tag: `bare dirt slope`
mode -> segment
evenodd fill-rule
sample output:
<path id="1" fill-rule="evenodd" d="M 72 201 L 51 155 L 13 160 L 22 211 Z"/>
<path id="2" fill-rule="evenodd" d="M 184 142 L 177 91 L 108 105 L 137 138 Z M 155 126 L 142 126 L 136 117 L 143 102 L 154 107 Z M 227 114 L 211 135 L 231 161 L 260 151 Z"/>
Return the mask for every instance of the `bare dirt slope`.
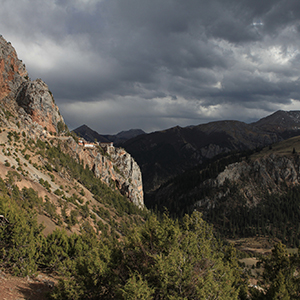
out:
<path id="1" fill-rule="evenodd" d="M 29 277 L 21 278 L 12 276 L 0 271 L 0 299 L 3 300 L 48 300 L 47 295 L 50 291 L 56 280 L 45 274 L 38 274 L 36 278 Z"/>

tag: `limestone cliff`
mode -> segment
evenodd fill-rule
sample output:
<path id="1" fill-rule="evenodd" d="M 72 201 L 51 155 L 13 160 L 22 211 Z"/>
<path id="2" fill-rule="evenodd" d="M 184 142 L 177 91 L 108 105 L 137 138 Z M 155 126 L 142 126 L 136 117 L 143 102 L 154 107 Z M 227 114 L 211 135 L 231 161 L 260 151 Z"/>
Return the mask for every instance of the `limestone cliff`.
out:
<path id="1" fill-rule="evenodd" d="M 17 118 L 21 118 L 21 122 L 26 120 L 26 125 L 38 125 L 37 130 L 41 130 L 40 126 L 47 129 L 49 132 L 58 133 L 60 123 L 64 129 L 65 128 L 64 121 L 59 112 L 58 108 L 55 104 L 52 94 L 49 90 L 47 85 L 40 79 L 32 81 L 29 78 L 25 65 L 18 59 L 17 54 L 11 43 L 7 42 L 1 35 L 0 40 L 0 98 L 2 110 L 7 110 L 13 116 Z M 7 127 L 9 119 L 7 117 L 7 121 L 3 120 L 2 121 Z"/>
<path id="2" fill-rule="evenodd" d="M 115 185 L 116 188 L 132 202 L 140 208 L 144 207 L 142 176 L 139 166 L 131 156 L 131 155 L 121 148 L 116 148 L 110 145 L 103 148 L 99 146 L 91 149 L 85 148 L 77 144 L 74 139 L 70 137 L 67 142 L 62 144 L 64 151 L 75 157 L 89 167 L 94 172 L 95 176 L 99 178 L 108 185 Z"/>
<path id="3" fill-rule="evenodd" d="M 300 156 L 296 153 L 292 153 L 292 150 L 283 154 L 277 151 L 268 150 L 266 154 L 253 156 L 249 159 L 227 165 L 224 171 L 220 172 L 216 178 L 212 178 L 205 181 L 192 191 L 190 191 L 190 196 L 197 194 L 198 190 L 206 188 L 213 192 L 207 193 L 206 197 L 199 199 L 195 203 L 196 207 L 208 208 L 217 206 L 221 202 L 226 201 L 229 205 L 235 201 L 241 202 L 239 205 L 245 205 L 250 208 L 259 205 L 261 201 L 265 199 L 266 195 L 285 193 L 285 187 L 289 187 L 299 185 L 300 181 Z M 295 141 L 296 139 L 300 140 L 298 137 L 290 140 Z"/>
<path id="4" fill-rule="evenodd" d="M 20 84 L 28 79 L 28 75 L 24 64 L 18 59 L 17 54 L 11 43 L 7 42 L 1 35 L 0 38 L 0 100 L 6 97 L 11 93 L 15 93 L 18 88 Z"/>
<path id="5" fill-rule="evenodd" d="M 260 204 L 270 197 L 279 197 L 285 194 L 289 188 L 299 187 L 300 179 L 300 135 L 275 144 L 250 152 L 232 153 L 201 165 L 197 168 L 192 169 L 175 178 L 160 188 L 157 192 L 152 194 L 150 199 L 152 203 L 158 207 L 166 207 L 171 213 L 175 213 L 179 215 L 192 211 L 196 208 L 201 210 L 204 214 L 209 213 L 213 214 L 217 211 L 219 216 L 225 213 L 224 208 L 229 214 L 237 208 L 253 209 L 260 206 Z M 150 206 L 148 202 L 146 197 L 146 205 Z"/>
<path id="6" fill-rule="evenodd" d="M 139 207 L 144 207 L 142 179 L 140 168 L 130 155 L 124 150 L 113 147 L 113 146 L 103 149 L 99 146 L 91 149 L 87 149 L 78 145 L 78 143 L 71 137 L 52 95 L 47 85 L 40 78 L 33 81 L 29 79 L 25 66 L 18 58 L 15 49 L 1 35 L 0 43 L 0 127 L 11 130 L 12 129 L 19 134 L 22 133 L 34 140 L 41 139 L 45 141 L 51 139 L 52 143 L 60 143 L 64 145 L 64 150 L 88 166 L 93 170 L 95 175 L 112 188 L 116 188 L 131 201 Z"/>
<path id="7" fill-rule="evenodd" d="M 211 181 L 211 185 L 217 188 L 221 187 L 227 184 L 238 186 L 239 192 L 247 202 L 246 202 L 248 206 L 257 205 L 262 199 L 266 193 L 280 193 L 281 189 L 281 184 L 288 185 L 298 185 L 300 178 L 300 158 L 298 155 L 290 156 L 283 156 L 273 153 L 267 156 L 259 158 L 249 162 L 245 161 L 228 165 L 224 171 L 219 174 L 215 180 Z"/>
<path id="8" fill-rule="evenodd" d="M 60 113 L 58 108 L 55 104 L 52 94 L 49 90 L 47 85 L 40 79 L 33 81 L 29 81 L 22 83 L 18 90 L 16 97 L 16 100 L 19 106 L 24 109 L 27 114 L 31 116 L 32 121 L 46 128 L 49 132 L 53 132 L 57 133 L 61 130 L 58 129 L 59 124 L 64 124 L 64 121 Z"/>

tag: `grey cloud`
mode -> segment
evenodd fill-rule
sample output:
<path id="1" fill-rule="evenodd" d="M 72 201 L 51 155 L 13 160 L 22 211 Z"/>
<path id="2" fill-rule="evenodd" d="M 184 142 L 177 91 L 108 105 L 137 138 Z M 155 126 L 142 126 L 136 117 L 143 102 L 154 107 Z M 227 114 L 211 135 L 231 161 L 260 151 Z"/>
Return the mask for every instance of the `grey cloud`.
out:
<path id="1" fill-rule="evenodd" d="M 155 130 L 177 125 L 184 126 L 224 117 L 245 120 L 261 117 L 275 109 L 283 107 L 297 108 L 300 97 L 299 78 L 299 54 L 300 3 L 296 0 L 215 0 L 209 1 L 187 0 L 154 1 L 144 0 L 60 0 L 43 2 L 36 0 L 1 1 L 0 22 L 3 36 L 15 46 L 21 59 L 25 62 L 31 77 L 40 77 L 48 84 L 71 128 L 90 122 L 92 127 L 100 132 L 113 133 L 126 129 L 139 127 L 147 131 Z M 235 116 L 233 108 L 239 106 L 239 116 Z M 88 113 L 87 109 L 92 109 L 93 113 Z"/>

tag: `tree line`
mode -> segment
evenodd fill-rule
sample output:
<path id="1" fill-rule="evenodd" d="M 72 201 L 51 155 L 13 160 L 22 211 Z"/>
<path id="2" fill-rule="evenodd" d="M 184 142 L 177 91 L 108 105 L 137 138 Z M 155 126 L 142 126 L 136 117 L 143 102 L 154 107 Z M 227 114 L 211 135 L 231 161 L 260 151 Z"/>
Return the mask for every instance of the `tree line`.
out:
<path id="1" fill-rule="evenodd" d="M 36 212 L 42 204 L 34 191 L 25 189 L 21 191 L 7 181 L 0 180 L 0 212 L 9 222 L 0 224 L 0 266 L 18 276 L 34 275 L 41 270 L 47 270 L 59 275 L 59 282 L 50 293 L 49 299 L 209 299 L 299 299 L 300 282 L 299 275 L 300 261 L 298 253 L 292 256 L 288 255 L 285 246 L 280 243 L 274 249 L 271 256 L 261 261 L 265 270 L 261 284 L 262 291 L 248 287 L 248 276 L 238 262 L 236 251 L 231 245 L 224 245 L 214 235 L 213 227 L 204 220 L 199 212 L 184 216 L 181 220 L 171 218 L 166 212 L 159 218 L 154 214 L 148 214 L 141 224 L 134 224 L 120 240 L 106 235 L 99 237 L 89 223 L 84 223 L 79 234 L 69 234 L 63 229 L 57 229 L 47 236 L 43 235 L 43 226 L 37 223 Z"/>

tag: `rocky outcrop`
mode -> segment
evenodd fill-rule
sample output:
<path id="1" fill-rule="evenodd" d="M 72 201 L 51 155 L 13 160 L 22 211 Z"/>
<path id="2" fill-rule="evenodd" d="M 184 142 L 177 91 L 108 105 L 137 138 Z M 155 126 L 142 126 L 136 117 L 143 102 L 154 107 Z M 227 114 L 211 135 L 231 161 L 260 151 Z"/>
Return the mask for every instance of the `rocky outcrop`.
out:
<path id="1" fill-rule="evenodd" d="M 7 42 L 1 35 L 0 37 L 0 99 L 2 105 L 16 117 L 26 121 L 27 126 L 30 123 L 42 126 L 42 128 L 46 128 L 50 132 L 59 133 L 59 127 L 64 128 L 66 127 L 58 108 L 55 104 L 53 97 L 46 84 L 40 79 L 35 80 L 33 81 L 29 80 L 26 68 L 22 61 L 18 59 L 17 54 L 11 43 Z"/>
<path id="2" fill-rule="evenodd" d="M 3 127 L 17 131 L 21 128 L 23 133 L 33 139 L 44 139 L 46 142 L 50 137 L 53 143 L 60 143 L 64 146 L 64 150 L 94 171 L 94 174 L 109 186 L 119 189 L 126 197 L 140 208 L 144 207 L 142 178 L 140 168 L 130 155 L 125 150 L 116 148 L 112 146 L 104 149 L 99 148 L 87 149 L 78 145 L 72 137 L 67 137 L 62 134 L 67 128 L 51 93 L 47 85 L 40 79 L 32 81 L 28 79 L 28 75 L 25 66 L 18 58 L 15 49 L 1 35 L 0 40 L 0 109 L 0 123 Z"/>
<path id="3" fill-rule="evenodd" d="M 138 165 L 129 153 L 127 153 L 123 148 L 118 148 L 110 147 L 109 153 L 111 157 L 113 162 L 115 163 L 116 169 L 117 174 L 122 175 L 119 179 L 116 179 L 117 184 L 122 193 L 128 196 L 129 199 L 140 208 L 144 207 L 143 193 L 142 174 L 140 169 Z M 121 174 L 118 174 L 120 170 Z"/>
<path id="4" fill-rule="evenodd" d="M 11 93 L 15 93 L 20 85 L 24 82 L 28 80 L 28 74 L 24 64 L 18 59 L 17 54 L 11 43 L 6 41 L 1 35 L 0 38 L 0 101 L 6 97 Z"/>
<path id="5" fill-rule="evenodd" d="M 292 157 L 278 156 L 274 154 L 264 158 L 258 159 L 251 163 L 244 162 L 236 163 L 232 164 L 226 167 L 224 171 L 220 173 L 216 179 L 216 185 L 218 186 L 223 185 L 226 179 L 231 182 L 235 182 L 244 181 L 245 178 L 250 179 L 249 181 L 255 182 L 255 184 L 266 189 L 270 191 L 274 191 L 278 185 L 284 182 L 292 185 L 299 184 L 299 177 L 300 179 L 298 160 L 298 156 Z"/>
<path id="6" fill-rule="evenodd" d="M 106 184 L 116 188 L 132 202 L 140 208 L 144 208 L 144 199 L 143 192 L 142 175 L 139 166 L 131 156 L 131 155 L 121 148 L 117 148 L 110 146 L 100 149 L 100 146 L 90 149 L 85 148 L 77 144 L 74 139 L 70 137 L 66 142 L 62 144 L 64 151 L 75 157 L 85 165 L 87 165 L 94 172 L 95 176 L 101 179 Z"/>
<path id="7" fill-rule="evenodd" d="M 248 206 L 257 206 L 264 197 L 266 193 L 270 194 L 275 193 L 281 193 L 282 184 L 289 186 L 298 185 L 300 180 L 300 158 L 298 155 L 290 156 L 284 156 L 273 154 L 268 156 L 256 159 L 250 162 L 244 161 L 228 165 L 223 172 L 219 173 L 216 179 L 204 182 L 203 185 L 209 185 L 219 192 L 205 201 L 199 200 L 195 205 L 200 206 L 204 203 L 217 203 L 218 199 L 226 196 L 229 194 L 231 187 L 238 190 L 238 193 L 245 199 Z"/>
<path id="8" fill-rule="evenodd" d="M 18 91 L 16 98 L 18 105 L 24 109 L 27 114 L 31 116 L 32 121 L 40 125 L 48 131 L 58 133 L 59 131 L 58 124 L 64 124 L 64 120 L 60 113 L 58 108 L 55 104 L 54 99 L 51 92 L 49 91 L 48 86 L 40 79 L 38 79 L 33 81 L 29 81 L 22 83 Z"/>

